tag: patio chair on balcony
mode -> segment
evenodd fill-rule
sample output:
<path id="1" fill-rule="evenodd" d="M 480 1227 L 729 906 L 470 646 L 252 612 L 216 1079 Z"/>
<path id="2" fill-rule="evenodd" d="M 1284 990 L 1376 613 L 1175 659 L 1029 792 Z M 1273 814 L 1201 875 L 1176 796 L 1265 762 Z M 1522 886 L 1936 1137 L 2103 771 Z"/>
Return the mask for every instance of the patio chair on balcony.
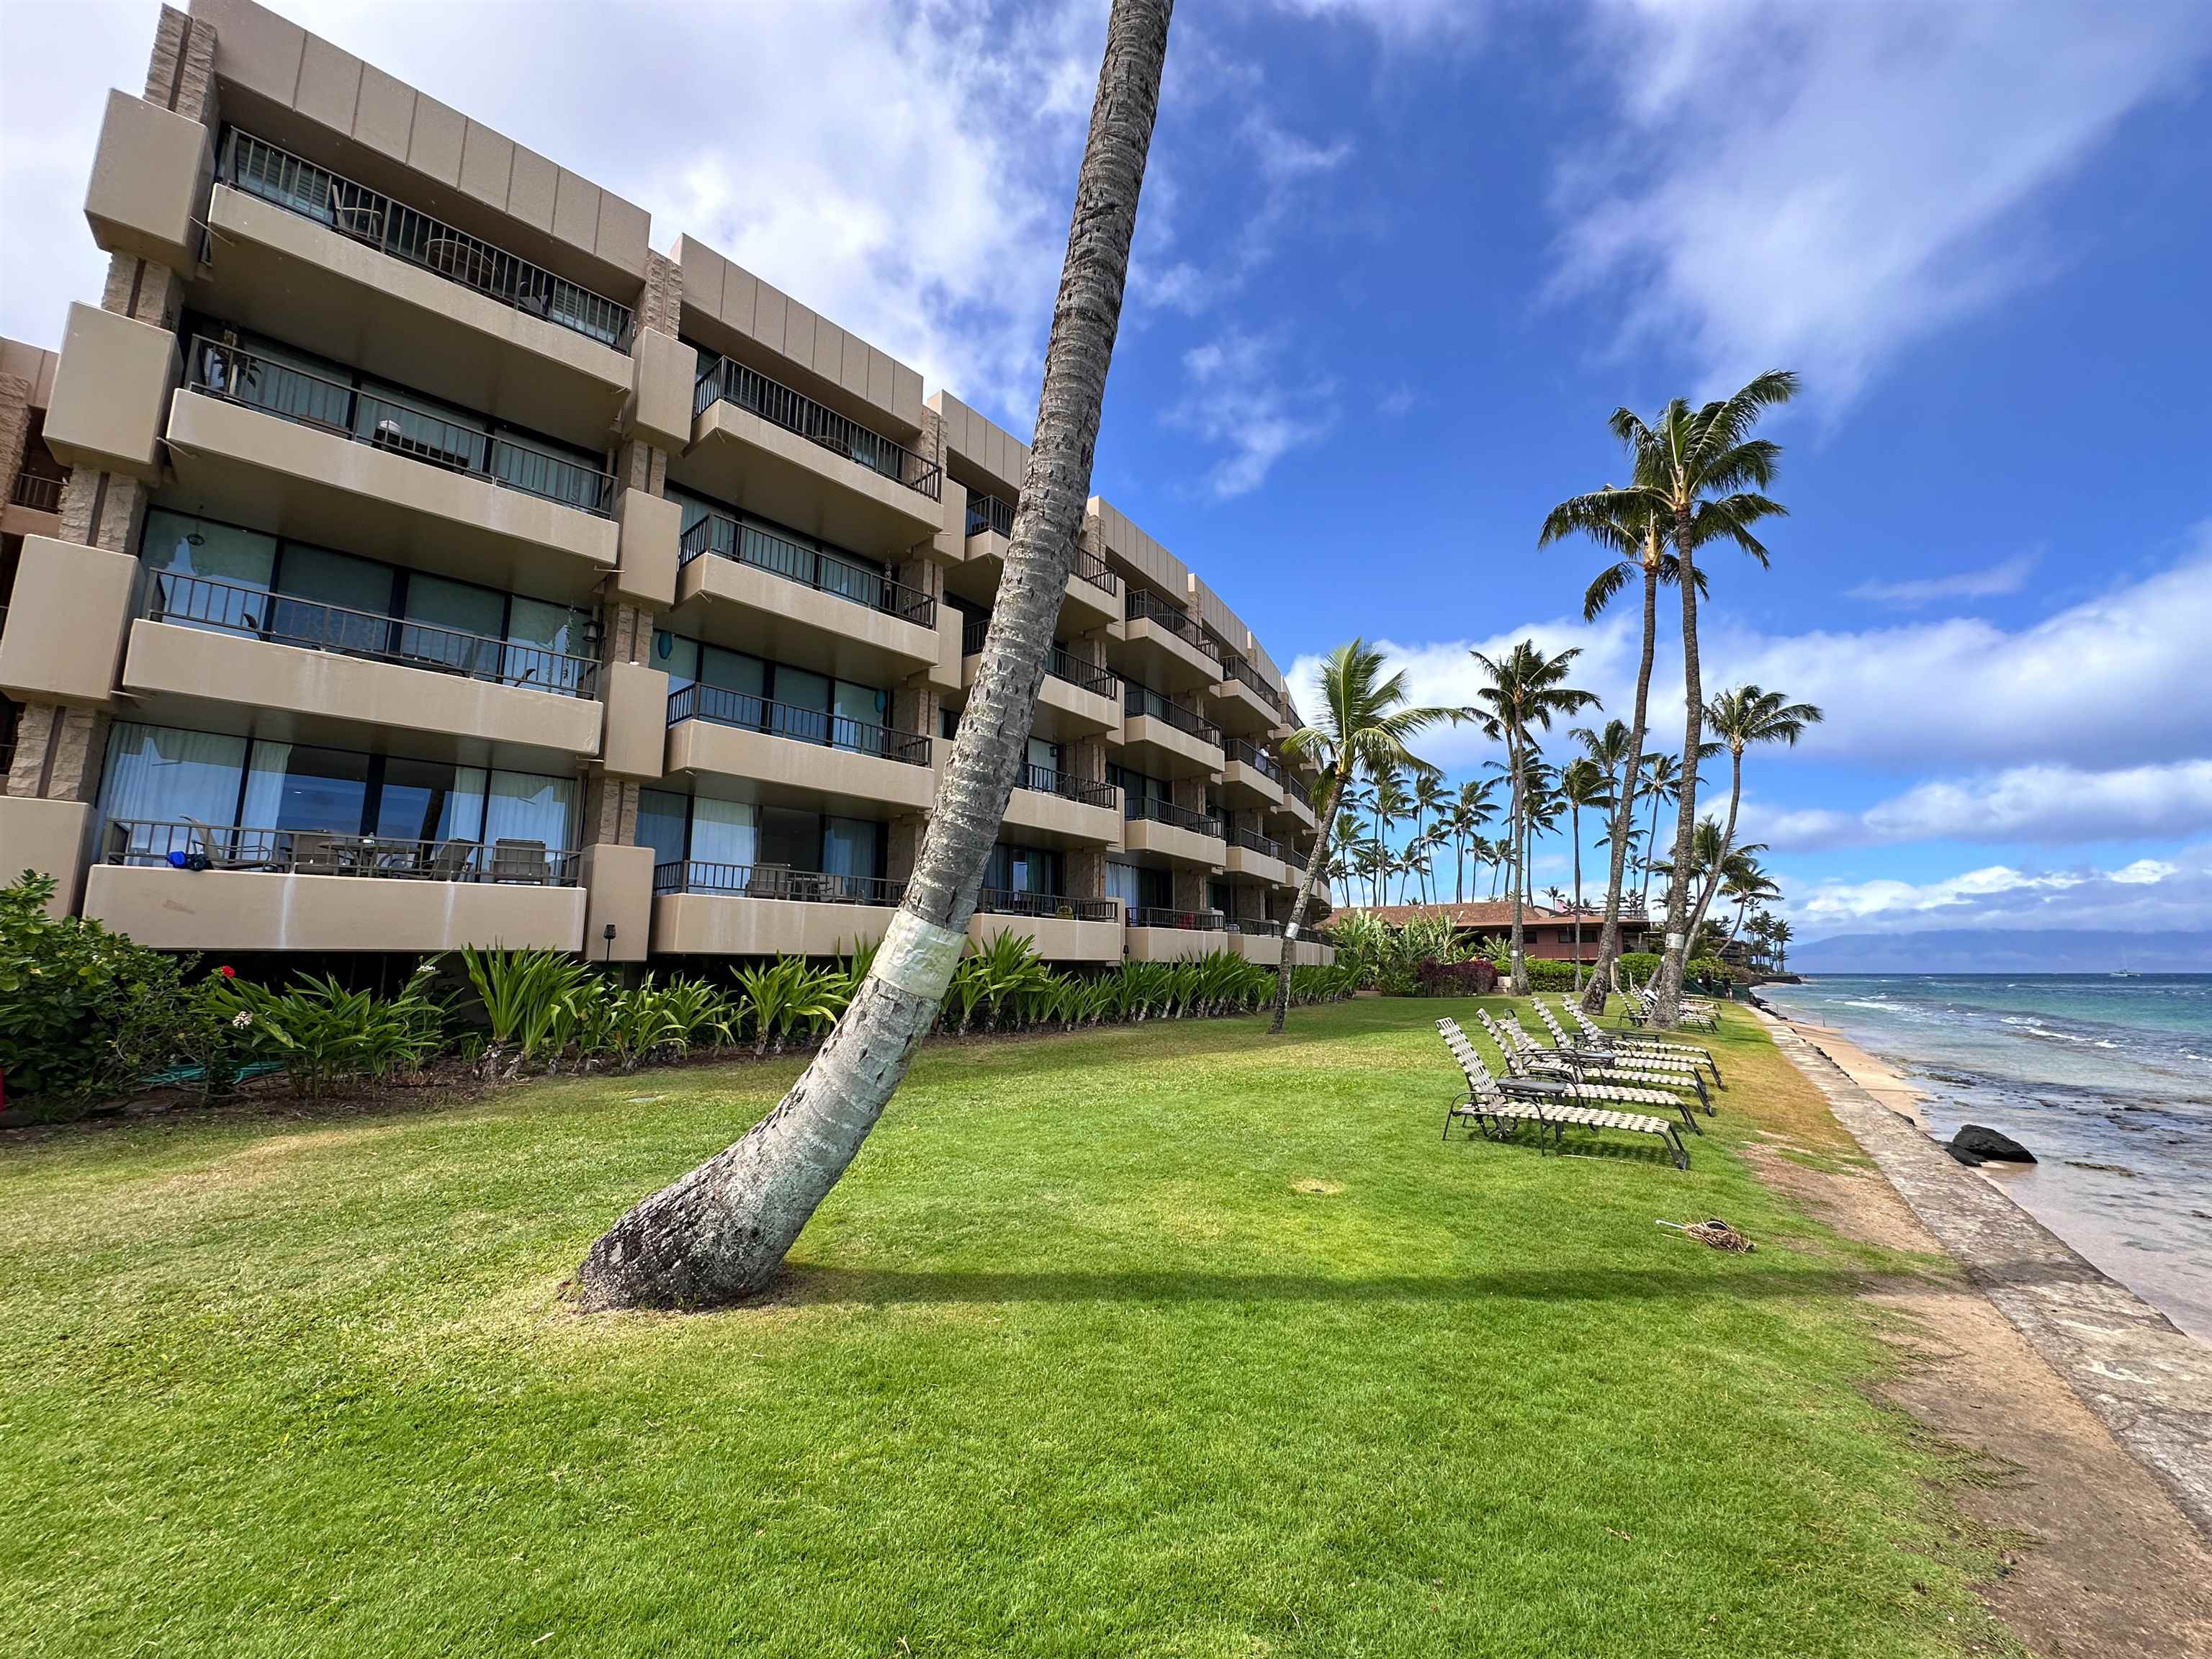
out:
<path id="1" fill-rule="evenodd" d="M 424 871 L 428 878 L 435 881 L 457 882 L 467 879 L 475 851 L 474 844 L 461 839 L 448 839 L 436 848 Z"/>
<path id="2" fill-rule="evenodd" d="M 787 899 L 793 896 L 793 871 L 787 865 L 773 864 L 752 866 L 744 890 L 746 896 L 768 899 Z"/>
<path id="3" fill-rule="evenodd" d="M 236 830 L 225 832 L 219 841 L 217 833 L 198 820 L 186 817 L 180 819 L 189 829 L 198 843 L 208 868 L 224 871 L 263 870 L 268 867 L 267 860 L 247 860 L 233 856 Z"/>
<path id="4" fill-rule="evenodd" d="M 342 859 L 336 836 L 330 832 L 317 830 L 294 831 L 291 837 L 290 867 L 294 874 L 335 875 L 345 872 L 349 866 Z"/>
<path id="5" fill-rule="evenodd" d="M 491 878 L 494 881 L 528 884 L 544 884 L 551 878 L 546 843 L 538 840 L 501 839 L 494 842 L 491 865 Z"/>

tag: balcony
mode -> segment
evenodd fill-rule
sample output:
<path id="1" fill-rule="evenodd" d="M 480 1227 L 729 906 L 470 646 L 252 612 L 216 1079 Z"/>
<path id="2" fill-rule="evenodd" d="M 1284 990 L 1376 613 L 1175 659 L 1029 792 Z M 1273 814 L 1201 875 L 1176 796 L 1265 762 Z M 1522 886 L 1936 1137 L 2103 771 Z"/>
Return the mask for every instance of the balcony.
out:
<path id="1" fill-rule="evenodd" d="M 1045 678 L 1041 684 L 1033 720 L 1033 735 L 1059 742 L 1117 732 L 1121 723 L 1121 681 L 1109 672 L 1074 658 L 1060 647 L 1053 647 L 1048 656 Z M 988 618 L 970 618 L 963 626 L 962 686 L 965 690 L 973 690 L 988 627 Z"/>
<path id="2" fill-rule="evenodd" d="M 1284 926 L 1281 921 L 1257 919 L 1242 919 L 1231 923 L 1227 947 L 1247 960 L 1272 969 L 1280 964 Z M 1334 950 L 1312 939 L 1302 939 L 1292 945 L 1292 966 L 1330 965 L 1334 960 Z"/>
<path id="3" fill-rule="evenodd" d="M 724 517 L 709 514 L 684 534 L 680 544 L 673 617 L 678 629 L 714 643 L 864 683 L 886 684 L 933 667 L 939 660 L 938 608 L 933 598 L 873 570 Z"/>
<path id="4" fill-rule="evenodd" d="M 1194 618 L 1148 590 L 1133 587 L 1127 592 L 1119 635 L 1121 659 L 1131 677 L 1172 693 L 1213 687 L 1222 678 L 1222 664 L 1217 649 Z"/>
<path id="5" fill-rule="evenodd" d="M 1236 828 L 1226 831 L 1226 855 L 1224 866 L 1229 874 L 1279 887 L 1289 885 L 1289 874 L 1281 843 L 1249 829 Z"/>
<path id="6" fill-rule="evenodd" d="M 1280 800 L 1274 813 L 1279 822 L 1288 823 L 1291 832 L 1310 837 L 1316 833 L 1317 826 L 1316 811 L 1304 789 L 1286 773 L 1284 778 Z"/>
<path id="7" fill-rule="evenodd" d="M 1271 732 L 1285 720 L 1285 703 L 1280 693 L 1272 687 L 1252 663 L 1238 655 L 1224 654 L 1221 675 L 1212 688 L 1215 714 L 1224 730 L 1255 732 Z"/>
<path id="8" fill-rule="evenodd" d="M 1042 959 L 1057 962 L 1115 963 L 1121 959 L 1123 942 L 1121 905 L 1118 900 L 1069 898 L 1062 896 L 986 889 L 980 895 L 968 932 L 978 949 L 988 946 L 1000 933 L 1012 933 L 1030 939 Z"/>
<path id="9" fill-rule="evenodd" d="M 327 354 L 358 362 L 371 349 L 387 372 L 441 396 L 583 442 L 597 442 L 618 417 L 637 377 L 630 355 L 636 325 L 631 307 L 234 127 L 225 134 L 207 219 L 219 255 L 203 269 L 200 304 L 276 337 L 325 341 Z"/>
<path id="10" fill-rule="evenodd" d="M 692 772 L 744 781 L 750 799 L 805 805 L 847 805 L 876 817 L 884 811 L 926 813 L 934 803 L 937 777 L 931 769 L 932 744 L 928 738 L 713 686 L 693 684 L 678 690 L 668 698 L 666 773 Z"/>
<path id="11" fill-rule="evenodd" d="M 918 544 L 931 542 L 941 526 L 942 470 L 903 446 L 730 358 L 720 358 L 695 381 L 692 440 L 678 468 L 678 480 L 731 504 L 841 546 L 888 561 L 906 557 Z"/>
<path id="12" fill-rule="evenodd" d="M 1126 940 L 1127 957 L 1134 961 L 1172 961 L 1208 955 L 1228 948 L 1230 938 L 1226 919 L 1220 912 L 1210 910 L 1179 910 L 1170 908 L 1138 907 L 1128 911 Z"/>
<path id="13" fill-rule="evenodd" d="M 963 596 L 987 605 L 993 599 L 1009 547 L 1015 508 L 998 497 L 971 493 L 967 500 L 965 562 L 948 575 L 948 584 Z M 1059 618 L 1062 630 L 1073 634 L 1088 632 L 1115 623 L 1122 618 L 1121 580 L 1105 562 L 1079 544 Z"/>
<path id="14" fill-rule="evenodd" d="M 1221 732 L 1212 722 L 1144 686 L 1126 684 L 1119 762 L 1128 769 L 1169 779 L 1212 775 L 1224 766 Z"/>
<path id="15" fill-rule="evenodd" d="M 788 866 L 694 861 L 659 864 L 653 874 L 653 945 L 658 953 L 715 956 L 842 956 L 880 939 L 905 891 L 904 882 L 793 870 Z"/>
<path id="16" fill-rule="evenodd" d="M 439 739 L 446 757 L 478 761 L 495 750 L 514 763 L 565 764 L 598 753 L 601 727 L 597 661 L 535 647 L 192 576 L 149 571 L 143 580 L 144 600 L 130 633 L 121 680 L 144 717 L 158 723 L 238 731 L 292 740 L 347 742 L 376 728 L 399 729 Z"/>
<path id="17" fill-rule="evenodd" d="M 1006 829 L 1019 832 L 1026 840 L 1049 846 L 1107 847 L 1119 839 L 1122 821 L 1116 787 L 1048 769 L 1025 764 L 1018 775 L 1003 819 Z"/>
<path id="18" fill-rule="evenodd" d="M 616 482 L 609 474 L 512 439 L 453 422 L 230 345 L 201 337 L 189 352 L 191 381 L 176 393 L 166 435 L 178 488 L 163 504 L 242 523 L 281 523 L 289 534 L 397 563 L 413 564 L 422 544 L 437 546 L 439 572 L 487 585 L 580 600 L 617 563 Z"/>
<path id="19" fill-rule="evenodd" d="M 1224 745 L 1224 760 L 1221 793 L 1225 801 L 1235 806 L 1280 807 L 1286 789 L 1283 769 L 1273 756 L 1243 738 L 1226 738 Z"/>
<path id="20" fill-rule="evenodd" d="M 302 830 L 201 826 L 186 821 L 113 820 L 106 826 L 101 859 L 88 874 L 84 913 L 146 945 L 165 950 L 430 952 L 474 945 L 580 950 L 586 896 L 578 880 L 579 854 L 525 841 L 431 842 Z"/>
<path id="21" fill-rule="evenodd" d="M 1156 861 L 1212 871 L 1224 866 L 1223 825 L 1218 818 L 1163 800 L 1133 795 L 1125 790 L 1122 846 L 1130 854 L 1151 854 Z"/>
<path id="22" fill-rule="evenodd" d="M 60 534 L 58 512 L 64 480 L 61 476 L 24 470 L 15 473 L 5 507 L 0 508 L 0 533 L 18 536 L 39 535 L 55 538 Z"/>

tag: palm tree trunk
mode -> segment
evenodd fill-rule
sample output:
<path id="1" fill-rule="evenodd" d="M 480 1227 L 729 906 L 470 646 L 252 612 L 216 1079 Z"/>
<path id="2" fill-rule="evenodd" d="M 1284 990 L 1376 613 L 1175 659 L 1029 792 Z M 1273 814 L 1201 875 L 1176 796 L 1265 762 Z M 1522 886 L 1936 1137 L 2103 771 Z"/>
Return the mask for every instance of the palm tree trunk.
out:
<path id="1" fill-rule="evenodd" d="M 1685 695 L 1687 702 L 1673 871 L 1668 887 L 1667 924 L 1653 1024 L 1662 1030 L 1671 1030 L 1678 1024 L 1688 938 L 1684 930 L 1689 902 L 1690 866 L 1694 835 L 1699 751 L 1702 743 L 1702 686 L 1697 628 L 1697 597 L 1688 510 L 1677 513 L 1675 534 L 1679 582 L 1681 588 Z"/>
<path id="2" fill-rule="evenodd" d="M 686 1307 L 724 1303 L 762 1291 L 818 1205 L 842 1176 L 883 1111 L 940 1007 L 1022 759 L 1091 484 L 1103 396 L 1122 305 L 1131 239 L 1154 123 L 1173 0 L 1114 0 L 1048 343 L 1034 440 L 977 678 L 903 902 L 850 1006 L 794 1087 L 745 1137 L 629 1211 L 593 1244 L 575 1275 L 578 1297 L 588 1307 Z"/>
<path id="3" fill-rule="evenodd" d="M 1511 770 L 1513 861 L 1512 893 L 1513 906 L 1509 951 L 1509 994 L 1521 997 L 1529 993 L 1523 951 L 1523 916 L 1527 861 L 1527 817 L 1523 795 L 1520 739 L 1516 733 L 1508 729 L 1509 762 Z"/>
<path id="4" fill-rule="evenodd" d="M 1340 761 L 1330 791 L 1329 811 L 1322 817 L 1316 846 L 1303 874 L 1292 914 L 1282 936 L 1274 1005 L 1268 1035 L 1279 1035 L 1284 1030 L 1289 1001 L 1295 949 L 1316 885 L 1316 876 L 1326 855 L 1329 831 L 1349 765 Z"/>
<path id="5" fill-rule="evenodd" d="M 1723 879 L 1723 868 L 1731 848 L 1740 805 L 1742 757 L 1740 750 L 1732 751 L 1732 786 L 1728 817 L 1714 869 L 1709 873 L 1689 927 L 1689 936 L 1693 942 Z"/>
<path id="6" fill-rule="evenodd" d="M 1576 989 L 1579 993 L 1582 988 L 1582 965 L 1580 957 L 1582 893 L 1579 828 L 1579 803 L 1571 805 L 1571 834 L 1573 843 L 1573 904 L 1574 908 L 1573 945 L 1575 960 Z"/>
<path id="7" fill-rule="evenodd" d="M 1626 769 L 1628 781 L 1619 795 L 1611 854 L 1606 909 L 1591 985 L 1582 999 L 1585 1012 L 1595 1017 L 1604 1012 L 1613 963 L 1620 951 L 1620 907 L 1636 799 L 1635 781 L 1639 775 L 1647 717 L 1648 696 L 1656 650 L 1657 580 L 1656 562 L 1646 560 L 1644 575 L 1642 647 Z"/>

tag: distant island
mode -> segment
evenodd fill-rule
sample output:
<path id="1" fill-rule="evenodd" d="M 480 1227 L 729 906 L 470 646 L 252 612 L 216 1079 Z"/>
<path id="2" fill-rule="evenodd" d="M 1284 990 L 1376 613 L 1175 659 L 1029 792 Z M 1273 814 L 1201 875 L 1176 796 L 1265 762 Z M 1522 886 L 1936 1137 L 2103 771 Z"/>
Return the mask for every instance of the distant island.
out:
<path id="1" fill-rule="evenodd" d="M 1799 973 L 2003 973 L 2212 972 L 2212 936 L 2185 932 L 2138 933 L 2044 929 L 1961 929 L 1896 933 L 1848 933 L 1813 940 L 1791 949 L 1789 966 Z"/>

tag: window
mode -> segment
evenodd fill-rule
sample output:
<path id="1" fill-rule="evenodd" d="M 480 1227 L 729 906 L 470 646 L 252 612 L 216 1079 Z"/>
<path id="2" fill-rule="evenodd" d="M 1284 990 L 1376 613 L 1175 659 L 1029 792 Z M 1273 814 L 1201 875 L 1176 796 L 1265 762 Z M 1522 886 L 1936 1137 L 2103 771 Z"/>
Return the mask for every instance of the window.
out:
<path id="1" fill-rule="evenodd" d="M 983 884 L 986 888 L 1006 892 L 1044 896 L 1056 895 L 1060 890 L 1060 854 L 1052 849 L 1001 843 L 994 846 L 988 858 Z"/>
<path id="2" fill-rule="evenodd" d="M 636 835 L 639 844 L 653 848 L 656 866 L 682 863 L 686 857 L 686 832 L 690 803 L 689 798 L 671 791 L 641 789 Z"/>

